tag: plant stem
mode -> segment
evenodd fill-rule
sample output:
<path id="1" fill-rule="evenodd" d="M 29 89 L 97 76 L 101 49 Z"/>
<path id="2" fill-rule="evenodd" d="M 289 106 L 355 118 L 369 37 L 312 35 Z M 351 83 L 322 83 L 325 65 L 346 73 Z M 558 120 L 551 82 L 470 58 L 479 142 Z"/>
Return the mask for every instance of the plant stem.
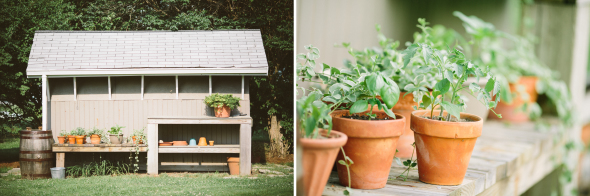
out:
<path id="1" fill-rule="evenodd" d="M 351 179 L 349 166 L 347 161 L 346 158 L 347 157 L 344 150 L 343 151 L 343 147 L 341 147 L 341 150 L 343 154 L 343 157 L 345 157 L 345 160 L 344 161 L 348 164 L 346 164 L 348 176 L 349 186 L 347 187 L 351 188 Z"/>

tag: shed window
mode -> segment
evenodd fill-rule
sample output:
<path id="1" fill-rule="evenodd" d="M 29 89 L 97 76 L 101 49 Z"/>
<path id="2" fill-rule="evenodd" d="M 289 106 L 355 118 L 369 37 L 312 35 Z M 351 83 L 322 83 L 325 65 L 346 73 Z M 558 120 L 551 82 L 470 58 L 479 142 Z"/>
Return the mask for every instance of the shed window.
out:
<path id="1" fill-rule="evenodd" d="M 131 76 L 129 77 L 111 77 L 111 91 L 113 100 L 141 100 L 141 76 Z"/>

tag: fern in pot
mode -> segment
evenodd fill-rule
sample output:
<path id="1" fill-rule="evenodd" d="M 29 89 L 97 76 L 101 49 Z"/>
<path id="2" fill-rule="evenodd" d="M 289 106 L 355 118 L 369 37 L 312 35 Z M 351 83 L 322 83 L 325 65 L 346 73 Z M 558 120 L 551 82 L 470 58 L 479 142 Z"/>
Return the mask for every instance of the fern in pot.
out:
<path id="1" fill-rule="evenodd" d="M 363 65 L 353 65 L 351 69 L 341 70 L 323 63 L 320 74 L 315 72 L 316 64 L 315 60 L 319 57 L 319 50 L 311 45 L 306 47 L 309 53 L 297 55 L 299 59 L 303 60 L 297 71 L 301 80 L 314 82 L 317 76 L 327 87 L 327 91 L 320 100 L 329 103 L 330 113 L 334 129 L 347 135 L 349 141 L 342 147 L 343 151 L 339 153 L 337 167 L 340 183 L 345 186 L 360 189 L 375 189 L 382 188 L 386 185 L 396 149 L 397 141 L 404 131 L 406 118 L 401 115 L 392 113 L 391 109 L 398 101 L 400 94 L 398 86 L 391 78 L 390 72 L 371 72 Z M 370 63 L 374 65 L 378 62 L 373 58 Z M 350 157 L 345 159 L 345 153 Z"/>
<path id="2" fill-rule="evenodd" d="M 230 94 L 226 94 L 224 95 L 217 93 L 206 97 L 204 101 L 205 102 L 207 106 L 212 107 L 214 108 L 215 114 L 216 117 L 225 118 L 229 117 L 231 113 L 231 110 L 235 109 L 235 108 L 240 106 L 240 103 L 241 99 Z"/>
<path id="3" fill-rule="evenodd" d="M 487 66 L 476 65 L 469 61 L 459 49 L 438 49 L 433 47 L 432 42 L 414 43 L 405 50 L 404 63 L 419 57 L 421 65 L 436 70 L 439 76 L 432 92 L 415 98 L 419 105 L 412 114 L 410 127 L 414 131 L 418 170 L 420 180 L 427 183 L 441 185 L 458 185 L 462 183 L 476 140 L 481 134 L 483 123 L 482 118 L 476 115 L 465 113 L 465 98 L 458 93 L 463 89 L 469 87 L 470 93 L 493 112 L 500 99 L 500 83 L 491 75 Z M 465 82 L 469 76 L 475 76 L 477 80 L 487 80 L 485 87 L 481 88 L 475 81 L 465 88 Z M 410 162 L 409 167 L 417 165 Z M 501 118 L 500 114 L 494 114 Z M 493 101 L 493 96 L 497 97 Z"/>

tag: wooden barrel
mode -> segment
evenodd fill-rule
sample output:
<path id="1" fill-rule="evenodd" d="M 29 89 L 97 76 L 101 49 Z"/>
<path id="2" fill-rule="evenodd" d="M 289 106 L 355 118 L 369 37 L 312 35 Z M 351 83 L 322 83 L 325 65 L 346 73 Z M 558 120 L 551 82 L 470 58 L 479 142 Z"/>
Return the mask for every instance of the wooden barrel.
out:
<path id="1" fill-rule="evenodd" d="M 20 133 L 20 152 L 19 159 L 20 157 L 21 177 L 24 179 L 51 178 L 50 168 L 54 166 L 55 162 L 55 158 L 52 152 L 52 146 L 54 142 L 51 130 L 44 131 L 40 130 L 22 130 Z"/>

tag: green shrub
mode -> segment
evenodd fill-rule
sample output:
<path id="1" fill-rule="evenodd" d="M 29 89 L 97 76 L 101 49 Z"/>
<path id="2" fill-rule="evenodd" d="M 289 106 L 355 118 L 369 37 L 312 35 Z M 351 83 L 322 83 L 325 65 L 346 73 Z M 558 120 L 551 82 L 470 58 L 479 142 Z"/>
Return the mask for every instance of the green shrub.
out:
<path id="1" fill-rule="evenodd" d="M 207 106 L 216 108 L 219 107 L 227 106 L 231 109 L 233 109 L 241 105 L 240 104 L 239 102 L 241 99 L 230 94 L 222 95 L 217 93 L 206 97 L 204 101 L 205 102 Z"/>

